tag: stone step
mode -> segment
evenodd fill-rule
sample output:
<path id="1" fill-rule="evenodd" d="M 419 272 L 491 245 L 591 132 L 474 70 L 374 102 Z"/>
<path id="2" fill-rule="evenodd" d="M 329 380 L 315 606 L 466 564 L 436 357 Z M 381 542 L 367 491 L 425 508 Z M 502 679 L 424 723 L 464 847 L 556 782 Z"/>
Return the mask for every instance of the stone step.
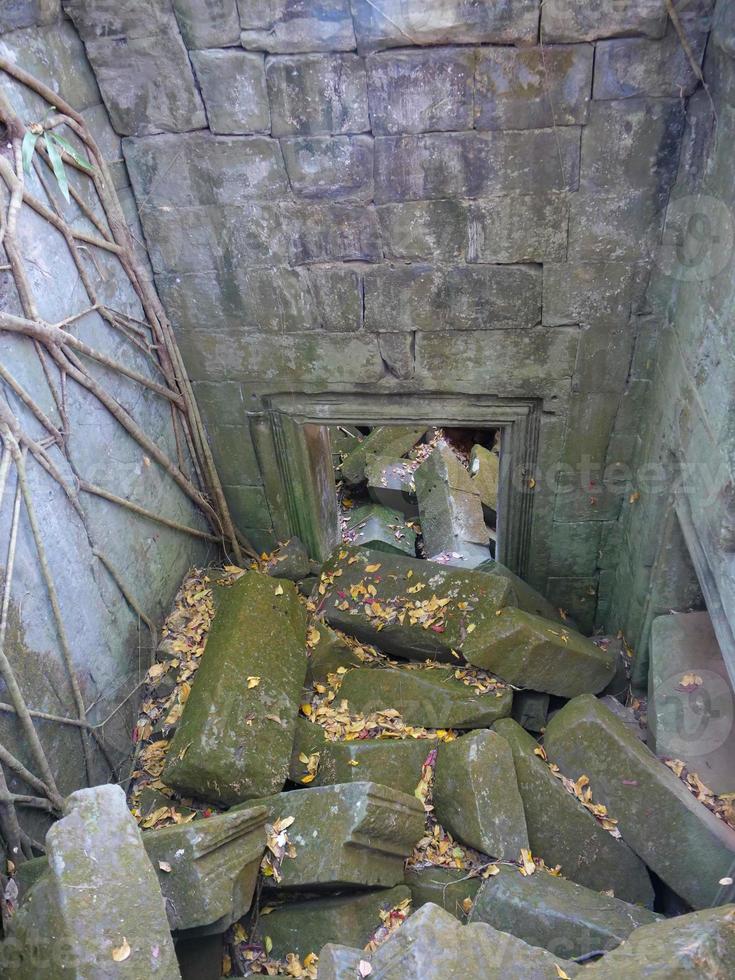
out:
<path id="1" fill-rule="evenodd" d="M 440 667 L 416 669 L 361 667 L 347 671 L 335 700 L 346 700 L 353 713 L 366 713 L 387 709 L 397 709 L 407 724 L 429 728 L 452 728 L 467 729 L 488 727 L 496 720 L 511 713 L 512 689 L 502 684 L 488 693 L 482 693 L 455 676 L 460 668 Z"/>
<path id="2" fill-rule="evenodd" d="M 378 551 L 415 557 L 416 553 L 416 531 L 406 525 L 404 516 L 401 511 L 376 504 L 367 504 L 350 512 L 345 527 L 346 537 L 353 545 L 372 549 Z"/>
<path id="3" fill-rule="evenodd" d="M 377 426 L 343 459 L 341 466 L 341 476 L 347 485 L 358 485 L 366 479 L 366 466 L 372 456 L 390 456 L 401 457 L 416 445 L 425 433 L 427 426 Z"/>
<path id="4" fill-rule="evenodd" d="M 405 881 L 411 892 L 413 909 L 417 909 L 428 903 L 433 903 L 454 916 L 461 921 L 465 921 L 472 903 L 481 884 L 480 877 L 469 877 L 467 871 L 433 866 L 406 868 Z"/>
<path id="5" fill-rule="evenodd" d="M 735 832 L 697 801 L 681 781 L 596 698 L 586 694 L 570 702 L 550 720 L 545 735 L 545 746 L 549 757 L 570 778 L 588 775 L 594 801 L 605 804 L 614 816 L 625 841 L 663 881 L 695 909 L 731 901 L 735 893 L 733 886 L 720 886 L 720 879 L 731 875 L 735 859 Z"/>
<path id="6" fill-rule="evenodd" d="M 650 879 L 644 864 L 624 842 L 605 830 L 593 815 L 562 784 L 542 758 L 534 753 L 539 744 L 512 719 L 500 719 L 493 728 L 504 737 L 512 750 L 518 786 L 523 803 L 530 847 L 533 854 L 543 858 L 548 867 L 560 865 L 562 873 L 566 878 L 595 891 L 612 891 L 615 897 L 631 903 L 652 907 L 654 895 Z"/>
<path id="7" fill-rule="evenodd" d="M 207 643 L 177 730 L 169 747 L 162 780 L 182 794 L 226 805 L 276 792 L 283 787 L 287 774 L 307 662 L 305 640 L 305 615 L 294 584 L 284 580 L 276 580 L 256 572 L 247 572 L 229 588 L 218 588 L 219 600 Z"/>
<path id="8" fill-rule="evenodd" d="M 405 516 L 412 518 L 418 516 L 418 508 L 414 478 L 415 467 L 410 467 L 406 460 L 385 456 L 374 456 L 369 459 L 366 468 L 367 487 L 369 496 L 377 503 L 400 512 Z"/>
<path id="9" fill-rule="evenodd" d="M 486 922 L 496 929 L 513 934 L 533 946 L 543 947 L 559 957 L 576 958 L 597 950 L 613 950 L 639 926 L 656 921 L 655 914 L 643 908 L 620 901 L 543 871 L 523 876 L 517 868 L 501 867 L 499 874 L 485 880 L 479 890 L 470 915 L 470 922 Z"/>
<path id="10" fill-rule="evenodd" d="M 529 846 L 523 805 L 517 785 L 512 751 L 503 737 L 492 731 L 477 731 L 451 742 L 443 743 L 438 748 L 433 789 L 434 812 L 439 823 L 462 843 L 494 858 L 502 860 L 518 860 L 521 849 Z"/>
<path id="11" fill-rule="evenodd" d="M 351 783 L 294 790 L 259 800 L 268 810 L 270 822 L 294 817 L 293 824 L 288 827 L 288 837 L 295 847 L 295 858 L 284 857 L 281 867 L 282 881 L 276 886 L 280 889 L 336 889 L 354 886 L 391 887 L 402 882 L 404 861 L 424 833 L 425 817 L 423 805 L 414 797 L 372 782 Z M 266 880 L 268 886 L 276 883 Z"/>

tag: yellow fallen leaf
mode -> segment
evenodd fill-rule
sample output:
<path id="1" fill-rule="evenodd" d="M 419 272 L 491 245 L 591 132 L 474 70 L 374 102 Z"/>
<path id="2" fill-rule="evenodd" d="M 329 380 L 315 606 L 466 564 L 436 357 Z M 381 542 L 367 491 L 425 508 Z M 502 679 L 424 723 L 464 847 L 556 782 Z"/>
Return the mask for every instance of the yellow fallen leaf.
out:
<path id="1" fill-rule="evenodd" d="M 160 870 L 161 870 L 167 873 L 172 873 L 172 866 L 168 862 L 162 861 L 158 862 Z"/>
<path id="2" fill-rule="evenodd" d="M 381 567 L 381 563 L 372 564 L 366 565 L 365 570 L 368 573 L 372 573 L 378 571 Z"/>
<path id="3" fill-rule="evenodd" d="M 476 624 L 472 623 L 467 626 L 467 634 L 471 633 L 475 630 L 476 626 Z"/>
<path id="4" fill-rule="evenodd" d="M 316 778 L 316 773 L 308 773 L 301 778 L 301 783 L 306 784 L 310 783 Z"/>
<path id="5" fill-rule="evenodd" d="M 471 910 L 473 905 L 473 901 L 471 897 L 466 897 L 461 904 L 464 912 L 468 914 Z"/>
<path id="6" fill-rule="evenodd" d="M 128 959 L 131 954 L 131 947 L 124 936 L 122 942 L 119 946 L 113 948 L 112 953 L 112 959 L 116 962 L 122 962 Z"/>
<path id="7" fill-rule="evenodd" d="M 283 595 L 284 593 L 283 585 L 279 583 L 276 588 L 275 591 L 275 595 Z"/>
<path id="8" fill-rule="evenodd" d="M 301 712 L 307 717 L 310 717 L 312 714 L 312 708 L 311 704 L 307 703 L 303 703 L 300 707 Z"/>
<path id="9" fill-rule="evenodd" d="M 264 941 L 264 946 L 266 953 L 270 953 L 273 947 L 272 940 L 270 936 L 265 936 Z"/>
<path id="10" fill-rule="evenodd" d="M 247 677 L 247 686 L 249 690 L 256 687 L 260 684 L 261 678 L 260 676 L 251 676 L 253 675 Z"/>
<path id="11" fill-rule="evenodd" d="M 359 761 L 353 759 L 348 761 L 348 764 L 353 767 L 357 767 L 359 765 Z"/>
<path id="12" fill-rule="evenodd" d="M 559 966 L 555 964 L 555 968 L 557 973 L 558 978 L 561 980 L 570 980 L 568 974 L 562 970 Z"/>

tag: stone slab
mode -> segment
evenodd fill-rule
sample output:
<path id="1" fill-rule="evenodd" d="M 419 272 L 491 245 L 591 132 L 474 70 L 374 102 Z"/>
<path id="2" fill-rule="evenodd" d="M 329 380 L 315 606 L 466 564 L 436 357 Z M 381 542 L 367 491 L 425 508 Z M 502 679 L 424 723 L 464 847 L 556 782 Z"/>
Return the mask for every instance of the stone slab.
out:
<path id="1" fill-rule="evenodd" d="M 296 265 L 335 262 L 376 262 L 382 259 L 379 230 L 375 209 L 344 203 L 338 203 L 309 201 L 296 204 L 289 208 L 287 212 L 291 225 L 290 253 L 292 262 Z"/>
<path id="2" fill-rule="evenodd" d="M 270 113 L 265 80 L 264 59 L 262 55 L 234 49 L 192 51 L 190 55 L 201 91 L 211 132 L 219 134 L 244 134 L 270 131 Z"/>
<path id="3" fill-rule="evenodd" d="M 370 129 L 365 70 L 363 60 L 350 53 L 340 54 L 311 54 L 274 56 L 266 58 L 266 76 L 271 109 L 272 132 L 274 136 L 299 136 L 365 132 Z"/>
<path id="4" fill-rule="evenodd" d="M 421 779 L 423 765 L 428 755 L 437 743 L 433 740 L 408 738 L 399 740 L 365 739 L 350 741 L 334 741 L 326 740 L 320 753 L 319 766 L 314 785 L 329 785 L 359 781 L 372 781 L 409 795 L 413 795 Z"/>
<path id="5" fill-rule="evenodd" d="M 581 4 L 573 0 L 544 0 L 541 22 L 541 37 L 545 43 L 571 41 L 588 41 L 600 38 L 633 35 L 660 37 L 665 33 L 667 19 L 665 0 L 597 0 L 593 3 Z"/>
<path id="6" fill-rule="evenodd" d="M 287 172 L 293 191 L 297 196 L 309 199 L 368 201 L 373 198 L 373 143 L 370 136 L 310 136 L 282 140 L 281 145 Z"/>
<path id="7" fill-rule="evenodd" d="M 309 0 L 308 4 L 300 0 L 237 0 L 242 28 L 241 43 L 245 49 L 264 50 L 272 53 L 352 51 L 356 45 L 349 0 Z"/>
<path id="8" fill-rule="evenodd" d="M 694 69 L 675 32 L 671 32 L 661 40 L 652 40 L 644 38 L 623 38 L 601 41 L 596 45 L 594 84 L 594 99 L 608 99 L 634 97 L 644 95 L 658 97 L 688 96 L 692 94 L 699 81 Z M 707 35 L 707 31 L 693 31 L 684 29 L 696 61 L 701 62 Z"/>
<path id="9" fill-rule="evenodd" d="M 503 719 L 494 724 L 494 729 L 504 737 L 512 750 L 518 787 L 523 801 L 529 844 L 533 854 L 543 858 L 548 867 L 561 866 L 562 874 L 568 879 L 595 891 L 604 892 L 612 891 L 615 897 L 631 903 L 652 907 L 654 895 L 650 879 L 644 864 L 623 841 L 612 836 L 576 799 L 551 772 L 546 762 L 536 754 L 537 742 L 512 719 Z"/>
<path id="10" fill-rule="evenodd" d="M 174 11 L 184 41 L 188 49 L 223 48 L 238 44 L 240 37 L 240 21 L 238 15 L 236 0 L 173 0 Z"/>
<path id="11" fill-rule="evenodd" d="M 418 799 L 372 782 L 355 783 L 300 789 L 259 800 L 267 809 L 272 820 L 294 816 L 294 822 L 288 829 L 288 836 L 295 848 L 295 858 L 285 857 L 281 866 L 282 881 L 278 885 L 279 889 L 322 890 L 361 886 L 391 887 L 402 882 L 404 861 L 424 832 L 424 808 Z"/>
<path id="12" fill-rule="evenodd" d="M 388 553 L 416 557 L 416 532 L 406 524 L 404 514 L 379 504 L 367 504 L 349 512 L 345 526 L 348 540 L 354 545 Z"/>
<path id="13" fill-rule="evenodd" d="M 521 875 L 517 868 L 501 867 L 499 874 L 485 880 L 477 895 L 469 918 L 469 922 L 486 922 L 496 929 L 513 934 L 533 946 L 547 949 L 556 956 L 574 958 L 599 950 L 613 950 L 638 927 L 656 921 L 656 916 L 650 911 L 601 894 L 567 880 L 542 871 L 526 876 Z"/>
<path id="14" fill-rule="evenodd" d="M 455 668 L 448 667 L 416 669 L 360 667 L 349 671 L 344 677 L 337 698 L 347 700 L 353 712 L 367 713 L 388 709 L 397 709 L 407 724 L 430 728 L 456 728 L 467 729 L 488 727 L 498 718 L 507 716 L 511 710 L 512 696 L 511 688 L 503 687 L 496 692 L 481 694 L 473 687 L 455 677 Z"/>
<path id="15" fill-rule="evenodd" d="M 486 263 L 528 263 L 550 261 L 564 261 L 566 257 L 569 196 L 564 193 L 511 193 L 498 197 L 490 197 L 475 201 L 470 205 L 468 218 L 469 238 L 467 258 L 469 262 Z"/>
<path id="16" fill-rule="evenodd" d="M 433 903 L 463 922 L 468 914 L 467 903 L 473 901 L 481 884 L 480 877 L 470 878 L 465 870 L 458 870 L 429 865 L 422 867 L 408 867 L 405 874 L 405 882 L 411 892 L 414 911 L 427 903 Z"/>
<path id="17" fill-rule="evenodd" d="M 250 571 L 222 593 L 200 665 L 180 721 L 170 745 L 163 780 L 183 794 L 228 805 L 282 789 L 286 777 L 303 682 L 306 674 L 305 619 L 295 586 L 288 581 L 275 579 Z M 247 678 L 258 678 L 254 684 Z"/>
<path id="18" fill-rule="evenodd" d="M 376 209 L 380 224 L 384 254 L 387 259 L 459 259 L 469 252 L 469 239 L 467 206 L 465 202 L 453 200 L 411 201 L 380 206 Z M 476 237 L 479 241 L 481 232 L 477 230 Z"/>
<path id="19" fill-rule="evenodd" d="M 366 477 L 366 470 L 370 457 L 389 455 L 401 456 L 410 451 L 422 437 L 426 430 L 426 426 L 379 426 L 372 429 L 366 438 L 342 461 L 341 470 L 342 477 L 347 483 L 352 485 L 361 483 Z"/>
<path id="20" fill-rule="evenodd" d="M 511 748 L 502 736 L 493 731 L 480 731 L 465 735 L 455 741 L 441 744 L 438 749 L 433 790 L 434 811 L 437 819 L 456 839 L 480 852 L 501 860 L 518 860 L 521 849 L 529 847 L 523 804 L 518 788 Z"/>
<path id="21" fill-rule="evenodd" d="M 490 538 L 484 520 L 480 486 L 471 480 L 469 473 L 447 442 L 440 441 L 431 453 L 415 471 L 414 478 L 425 551 L 430 556 L 445 552 L 457 552 L 462 554 L 466 546 L 488 546 Z"/>
<path id="22" fill-rule="evenodd" d="M 556 714 L 547 727 L 544 744 L 548 755 L 571 779 L 587 774 L 595 801 L 603 803 L 616 818 L 624 840 L 666 884 L 696 909 L 732 900 L 733 886 L 719 886 L 720 878 L 730 875 L 735 857 L 735 832 L 706 809 L 671 771 L 666 767 L 607 709 L 594 697 L 587 695 L 575 699 Z"/>

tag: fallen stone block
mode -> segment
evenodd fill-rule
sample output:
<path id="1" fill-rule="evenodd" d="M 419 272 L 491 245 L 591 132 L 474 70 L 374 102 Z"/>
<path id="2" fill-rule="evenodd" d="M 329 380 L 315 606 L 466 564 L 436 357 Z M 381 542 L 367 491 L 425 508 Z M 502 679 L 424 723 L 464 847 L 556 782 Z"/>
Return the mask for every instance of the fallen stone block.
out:
<path id="1" fill-rule="evenodd" d="M 641 724 L 632 707 L 621 704 L 619 700 L 610 695 L 598 695 L 600 702 L 621 720 L 635 737 L 644 742 L 646 741 L 646 733 L 645 729 Z"/>
<path id="2" fill-rule="evenodd" d="M 686 977 L 727 979 L 735 975 L 735 906 L 729 905 L 725 907 L 703 910 L 642 926 L 634 931 L 627 940 L 595 964 L 585 970 L 584 975 L 592 980 L 644 980 L 679 980 Z"/>
<path id="3" fill-rule="evenodd" d="M 273 577 L 298 581 L 308 576 L 311 570 L 311 563 L 306 548 L 298 537 L 294 537 L 280 545 L 270 558 L 265 567 L 265 573 Z"/>
<path id="4" fill-rule="evenodd" d="M 515 601 L 515 592 L 510 582 L 501 575 L 460 570 L 435 563 L 348 547 L 336 549 L 325 564 L 319 589 L 317 611 L 331 625 L 366 642 L 377 644 L 383 651 L 408 659 L 434 658 L 455 662 L 450 651 L 473 652 L 486 646 L 497 621 L 496 610 Z"/>
<path id="5" fill-rule="evenodd" d="M 517 783 L 523 803 L 530 847 L 533 854 L 543 858 L 548 867 L 561 866 L 562 874 L 568 879 L 595 891 L 612 891 L 615 897 L 631 903 L 652 907 L 654 897 L 652 885 L 645 865 L 625 843 L 604 829 L 594 816 L 567 790 L 537 753 L 538 743 L 512 719 L 500 719 L 493 728 L 505 738 L 513 754 Z"/>
<path id="6" fill-rule="evenodd" d="M 362 739 L 351 741 L 326 741 L 320 755 L 315 785 L 327 785 L 360 781 L 375 782 L 409 795 L 413 795 L 421 779 L 423 765 L 428 755 L 437 744 L 435 740 L 407 738 L 402 740 L 388 739 Z"/>
<path id="7" fill-rule="evenodd" d="M 497 689 L 482 693 L 456 676 L 460 668 L 428 668 L 416 669 L 361 667 L 349 671 L 344 677 L 336 700 L 347 700 L 352 713 L 368 713 L 388 709 L 396 709 L 407 724 L 429 728 L 453 728 L 468 729 L 489 727 L 496 720 L 510 713 L 513 694 L 509 687 L 498 685 Z"/>
<path id="8" fill-rule="evenodd" d="M 380 426 L 375 428 L 344 458 L 341 468 L 341 476 L 348 485 L 357 485 L 366 479 L 366 467 L 371 456 L 402 456 L 416 445 L 426 430 L 426 426 Z"/>
<path id="9" fill-rule="evenodd" d="M 285 857 L 281 866 L 282 881 L 277 884 L 280 889 L 319 889 L 326 886 L 333 890 L 351 886 L 391 887 L 403 881 L 403 862 L 424 832 L 424 807 L 416 798 L 371 782 L 356 783 L 301 789 L 259 800 L 268 810 L 271 820 L 294 817 L 294 822 L 288 829 L 288 837 L 295 847 L 295 858 Z"/>
<path id="10" fill-rule="evenodd" d="M 259 918 L 256 936 L 264 941 L 267 936 L 272 944 L 272 957 L 284 959 L 287 953 L 294 952 L 302 959 L 311 952 L 318 954 L 327 943 L 342 943 L 362 949 L 382 924 L 379 912 L 389 910 L 403 902 L 410 902 L 412 892 L 403 884 L 393 888 L 373 890 L 366 893 L 348 894 L 326 898 L 287 902 L 277 907 L 266 916 Z"/>
<path id="11" fill-rule="evenodd" d="M 456 552 L 461 555 L 471 545 L 470 552 L 489 546 L 489 533 L 484 521 L 479 487 L 474 485 L 467 470 L 448 444 L 441 440 L 434 450 L 415 471 L 414 477 L 425 550 L 429 556 L 447 552 Z"/>
<path id="12" fill-rule="evenodd" d="M 222 590 L 201 663 L 169 750 L 162 779 L 180 793 L 228 805 L 280 790 L 286 780 L 303 682 L 306 674 L 305 617 L 294 586 L 286 581 L 276 581 L 257 572 L 247 572 L 234 585 Z"/>
<path id="13" fill-rule="evenodd" d="M 405 882 L 411 892 L 413 909 L 417 909 L 428 903 L 433 903 L 454 916 L 461 921 L 465 921 L 481 883 L 480 877 L 470 878 L 465 870 L 450 869 L 437 866 L 411 867 L 406 870 Z"/>
<path id="14" fill-rule="evenodd" d="M 342 457 L 347 455 L 365 438 L 359 429 L 353 426 L 345 425 L 335 425 L 329 427 L 330 442 L 333 456 L 338 456 L 337 463 L 341 462 Z"/>
<path id="15" fill-rule="evenodd" d="M 513 698 L 512 717 L 522 728 L 535 733 L 540 733 L 547 723 L 550 695 L 540 692 L 525 690 L 514 692 Z"/>
<path id="16" fill-rule="evenodd" d="M 378 551 L 415 557 L 416 551 L 416 532 L 405 524 L 404 514 L 397 510 L 393 510 L 378 504 L 370 504 L 361 507 L 350 513 L 345 526 L 345 537 L 354 545 L 368 548 Z"/>
<path id="17" fill-rule="evenodd" d="M 406 460 L 382 456 L 369 457 L 365 470 L 369 495 L 373 500 L 382 505 L 396 510 L 409 517 L 414 517 L 418 515 L 414 478 L 414 469 L 408 467 Z"/>
<path id="18" fill-rule="evenodd" d="M 566 622 L 560 613 L 559 609 L 512 571 L 502 564 L 492 559 L 488 559 L 473 569 L 478 572 L 488 572 L 504 577 L 511 583 L 517 599 L 513 604 L 522 610 L 553 621 Z"/>
<path id="19" fill-rule="evenodd" d="M 359 975 L 359 968 L 361 961 L 366 961 L 364 952 L 360 949 L 356 949 L 342 945 L 330 943 L 324 946 L 319 956 L 319 974 L 320 980 L 355 980 Z"/>
<path id="20" fill-rule="evenodd" d="M 433 789 L 434 812 L 439 823 L 461 842 L 496 859 L 518 860 L 521 849 L 529 846 L 523 804 L 517 785 L 512 751 L 503 737 L 492 731 L 479 731 L 464 736 L 452 742 L 442 743 L 438 748 Z"/>
<path id="21" fill-rule="evenodd" d="M 317 631 L 319 638 L 315 644 L 311 639 L 308 654 L 307 684 L 320 683 L 326 683 L 329 673 L 335 673 L 340 667 L 349 668 L 362 666 L 363 662 L 351 648 L 330 627 L 322 623 L 317 623 L 314 627 Z"/>
<path id="22" fill-rule="evenodd" d="M 34 885 L 11 922 L 10 934 L 0 946 L 1 975 L 9 977 L 70 977 L 79 980 L 106 980 L 110 978 L 177 980 L 180 976 L 163 901 L 154 869 L 146 855 L 140 833 L 128 809 L 123 790 L 117 785 L 105 785 L 73 792 L 65 802 L 65 816 L 51 827 L 46 837 L 48 871 Z"/>
<path id="23" fill-rule="evenodd" d="M 164 897 L 171 931 L 196 930 L 200 935 L 223 932 L 246 913 L 250 907 L 266 840 L 265 830 L 266 810 L 262 805 L 224 814 L 182 825 L 177 825 L 145 832 L 143 838 L 146 852 L 158 874 L 159 884 Z"/>
<path id="24" fill-rule="evenodd" d="M 485 518 L 495 522 L 498 506 L 497 501 L 500 475 L 499 471 L 500 463 L 498 454 L 491 451 L 480 445 L 474 445 L 471 451 L 469 471 L 474 488 L 479 493 Z"/>
<path id="25" fill-rule="evenodd" d="M 588 776 L 594 800 L 605 805 L 614 816 L 625 841 L 670 888 L 696 909 L 732 901 L 735 891 L 733 885 L 719 885 L 720 879 L 731 875 L 735 854 L 735 832 L 695 799 L 683 783 L 636 738 L 621 721 L 594 697 L 587 695 L 576 698 L 560 710 L 548 724 L 545 735 L 545 747 L 549 757 L 568 777 Z"/>
<path id="26" fill-rule="evenodd" d="M 496 929 L 510 933 L 533 946 L 541 947 L 560 957 L 573 958 L 598 950 L 613 950 L 638 927 L 656 921 L 657 916 L 652 912 L 593 891 L 575 883 L 542 871 L 524 877 L 516 868 L 501 867 L 499 874 L 485 880 L 479 890 L 469 917 L 471 922 L 486 922 Z"/>
<path id="27" fill-rule="evenodd" d="M 321 726 L 310 721 L 301 715 L 297 720 L 289 770 L 289 780 L 304 786 L 314 781 L 315 768 L 327 742 L 325 733 Z"/>
<path id="28" fill-rule="evenodd" d="M 622 703 L 626 703 L 630 689 L 630 670 L 631 660 L 622 639 L 617 637 L 602 637 L 597 641 L 606 646 L 608 650 L 615 656 L 616 667 L 614 676 L 607 686 L 600 692 L 599 697 L 610 695 Z"/>

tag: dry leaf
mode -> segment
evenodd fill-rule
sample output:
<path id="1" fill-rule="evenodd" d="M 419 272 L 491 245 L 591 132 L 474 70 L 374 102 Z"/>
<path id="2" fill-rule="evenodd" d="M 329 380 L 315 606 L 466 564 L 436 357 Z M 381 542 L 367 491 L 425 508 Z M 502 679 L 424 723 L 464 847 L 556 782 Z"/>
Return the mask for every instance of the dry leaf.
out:
<path id="1" fill-rule="evenodd" d="M 283 585 L 279 583 L 276 588 L 275 591 L 275 595 L 283 595 L 284 593 Z"/>
<path id="2" fill-rule="evenodd" d="M 558 978 L 561 980 L 570 980 L 568 974 L 562 970 L 559 966 L 555 964 L 555 968 L 557 973 Z"/>
<path id="3" fill-rule="evenodd" d="M 365 571 L 368 573 L 373 573 L 377 571 L 381 568 L 381 563 L 376 563 L 374 564 L 369 564 L 365 566 Z"/>
<path id="4" fill-rule="evenodd" d="M 371 975 L 373 971 L 372 965 L 368 961 L 364 960 L 360 960 L 358 967 L 359 976 L 363 978 L 367 977 Z"/>
<path id="5" fill-rule="evenodd" d="M 128 959 L 131 954 L 131 947 L 124 936 L 122 942 L 119 946 L 113 948 L 112 953 L 112 959 L 116 962 L 122 962 Z"/>
<path id="6" fill-rule="evenodd" d="M 172 873 L 172 866 L 168 862 L 162 861 L 158 861 L 159 869 L 167 873 Z"/>
<path id="7" fill-rule="evenodd" d="M 247 676 L 247 687 L 250 689 L 257 687 L 260 684 L 261 678 L 260 676 Z"/>

